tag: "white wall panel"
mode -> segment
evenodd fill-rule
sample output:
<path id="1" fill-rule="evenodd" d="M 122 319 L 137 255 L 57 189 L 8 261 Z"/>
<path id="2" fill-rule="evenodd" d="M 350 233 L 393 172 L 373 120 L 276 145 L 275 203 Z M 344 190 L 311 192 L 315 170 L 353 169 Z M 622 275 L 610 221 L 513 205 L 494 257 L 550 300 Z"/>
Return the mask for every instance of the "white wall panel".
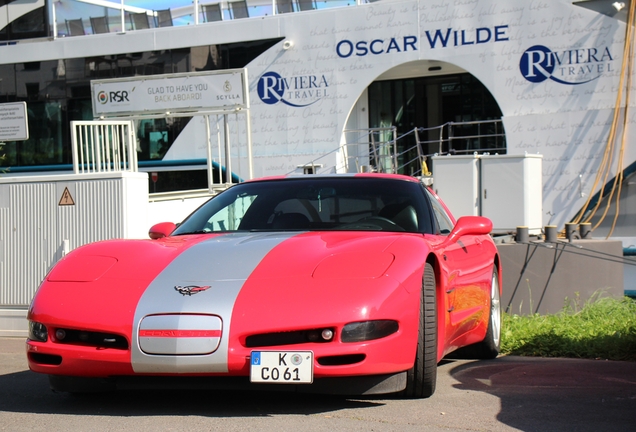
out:
<path id="1" fill-rule="evenodd" d="M 40 283 L 50 268 L 67 252 L 86 243 L 113 238 L 140 238 L 147 235 L 148 186 L 146 173 L 109 173 L 105 174 L 14 177 L 0 177 L 0 335 L 14 335 L 16 309 L 24 313 Z M 69 193 L 63 196 L 65 189 Z"/>
<path id="2" fill-rule="evenodd" d="M 2 263 L 3 267 L 0 290 L 0 304 L 9 306 L 28 305 L 35 290 L 46 273 L 51 263 L 51 259 L 55 254 L 56 247 L 55 222 L 56 217 L 52 210 L 54 203 L 54 183 L 22 183 L 9 185 L 3 189 L 2 193 L 8 193 L 9 199 L 9 207 L 3 210 L 6 216 L 2 218 L 1 236 L 4 244 L 5 251 Z"/>

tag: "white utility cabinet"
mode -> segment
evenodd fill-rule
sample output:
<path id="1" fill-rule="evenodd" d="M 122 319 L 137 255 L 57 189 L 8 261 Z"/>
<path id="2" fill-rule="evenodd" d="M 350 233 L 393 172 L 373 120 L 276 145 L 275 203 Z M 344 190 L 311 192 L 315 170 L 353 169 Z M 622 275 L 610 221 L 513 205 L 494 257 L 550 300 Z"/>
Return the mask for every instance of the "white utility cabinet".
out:
<path id="1" fill-rule="evenodd" d="M 451 212 L 457 218 L 466 215 L 480 215 L 480 202 L 479 155 L 460 155 L 452 156 L 433 156 L 433 176 L 434 182 L 433 189 L 440 196 Z"/>
<path id="2" fill-rule="evenodd" d="M 114 172 L 83 174 L 57 174 L 33 176 L 0 176 L 0 336 L 26 336 L 27 326 L 26 315 L 28 307 L 40 283 L 54 264 L 73 249 L 91 242 L 115 238 L 147 238 L 148 202 L 148 177 L 144 172 Z"/>
<path id="3" fill-rule="evenodd" d="M 526 154 L 522 155 L 433 156 L 433 169 L 434 187 L 456 218 L 465 215 L 482 215 L 493 220 L 493 232 L 512 232 L 519 226 L 527 226 L 531 235 L 540 233 L 542 225 L 542 154 Z"/>
<path id="4" fill-rule="evenodd" d="M 542 225 L 542 155 L 534 154 L 526 155 L 492 155 L 480 157 L 481 169 L 481 186 L 482 192 L 481 207 L 482 215 L 490 218 L 493 222 L 493 230 L 498 231 L 514 231 L 517 226 L 527 226 L 531 235 L 540 233 Z"/>

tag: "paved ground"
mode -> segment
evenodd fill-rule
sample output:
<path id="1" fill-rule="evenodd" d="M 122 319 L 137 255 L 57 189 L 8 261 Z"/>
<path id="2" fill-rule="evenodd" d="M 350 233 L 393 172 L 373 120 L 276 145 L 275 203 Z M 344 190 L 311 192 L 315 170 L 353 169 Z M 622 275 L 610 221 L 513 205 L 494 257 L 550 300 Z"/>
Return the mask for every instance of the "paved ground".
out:
<path id="1" fill-rule="evenodd" d="M 313 431 L 568 431 L 636 431 L 636 363 L 582 360 L 505 357 L 490 361 L 445 361 L 439 366 L 437 391 L 433 397 L 424 400 L 366 399 L 264 393 L 164 392 L 125 392 L 79 397 L 49 391 L 47 377 L 27 371 L 23 339 L 0 337 L 0 430 L 15 431 L 66 431 L 70 430 L 89 431 L 133 430 L 138 431 L 173 430 L 211 430 L 234 431 L 254 430 Z"/>

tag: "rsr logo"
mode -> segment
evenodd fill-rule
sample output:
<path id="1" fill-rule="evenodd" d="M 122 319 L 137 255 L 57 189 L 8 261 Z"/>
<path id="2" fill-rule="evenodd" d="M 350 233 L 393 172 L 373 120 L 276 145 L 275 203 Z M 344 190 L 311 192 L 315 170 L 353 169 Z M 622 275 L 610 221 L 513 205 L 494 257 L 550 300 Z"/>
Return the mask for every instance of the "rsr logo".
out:
<path id="1" fill-rule="evenodd" d="M 98 100 L 101 104 L 105 104 L 110 101 L 110 102 L 114 102 L 118 103 L 123 102 L 129 102 L 128 93 L 127 91 L 111 91 L 107 93 L 105 91 L 101 91 L 98 95 Z"/>

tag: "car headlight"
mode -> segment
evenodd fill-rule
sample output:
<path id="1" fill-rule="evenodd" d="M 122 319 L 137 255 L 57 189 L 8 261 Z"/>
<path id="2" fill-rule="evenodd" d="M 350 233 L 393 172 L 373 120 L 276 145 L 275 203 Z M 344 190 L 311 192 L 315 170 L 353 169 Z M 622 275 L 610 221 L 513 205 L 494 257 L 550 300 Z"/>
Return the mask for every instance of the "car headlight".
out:
<path id="1" fill-rule="evenodd" d="M 344 326 L 341 337 L 342 342 L 358 342 L 372 340 L 382 338 L 390 335 L 398 331 L 399 326 L 397 321 L 389 320 L 377 320 L 373 321 L 369 321 L 349 323 Z"/>
<path id="2" fill-rule="evenodd" d="M 29 321 L 29 325 L 28 338 L 31 340 L 42 342 L 46 342 L 48 338 L 48 332 L 46 327 L 44 324 L 32 321 Z"/>

